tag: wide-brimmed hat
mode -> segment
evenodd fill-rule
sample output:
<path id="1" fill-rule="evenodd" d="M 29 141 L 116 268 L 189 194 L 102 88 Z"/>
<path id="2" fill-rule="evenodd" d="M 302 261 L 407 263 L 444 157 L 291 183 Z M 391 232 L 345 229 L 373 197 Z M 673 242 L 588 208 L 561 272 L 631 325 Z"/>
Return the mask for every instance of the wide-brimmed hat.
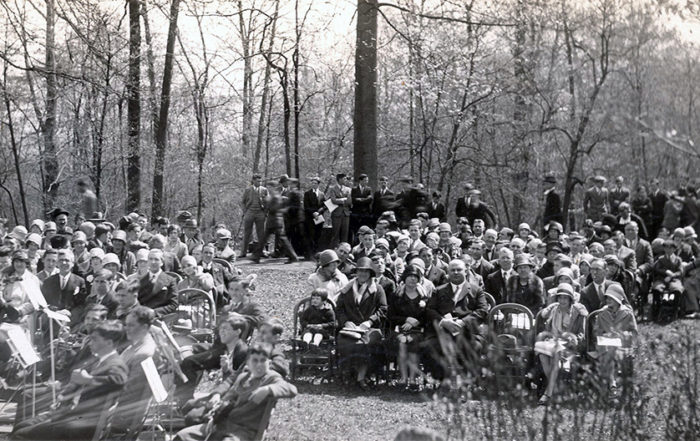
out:
<path id="1" fill-rule="evenodd" d="M 562 295 L 570 297 L 573 300 L 571 301 L 575 300 L 574 291 L 573 287 L 568 283 L 559 283 L 553 295 L 558 296 Z"/>
<path id="2" fill-rule="evenodd" d="M 621 305 L 623 304 L 625 299 L 625 295 L 624 291 L 622 287 L 619 283 L 611 283 L 607 288 L 605 292 L 604 297 L 609 297 L 613 299 Z"/>
<path id="3" fill-rule="evenodd" d="M 556 182 L 556 180 L 555 176 L 551 174 L 547 174 L 544 178 L 544 183 L 550 183 L 555 184 Z"/>
<path id="4" fill-rule="evenodd" d="M 520 254 L 515 258 L 514 267 L 516 269 L 520 266 L 529 266 L 532 268 L 536 267 L 535 266 L 530 257 L 528 254 Z"/>
<path id="5" fill-rule="evenodd" d="M 375 276 L 376 274 L 371 264 L 371 259 L 368 257 L 361 257 L 357 262 L 356 269 L 357 271 L 362 270 L 367 270 L 371 272 L 372 276 Z"/>
<path id="6" fill-rule="evenodd" d="M 105 221 L 104 215 L 103 212 L 93 212 L 89 218 L 88 221 L 95 223 L 101 223 Z"/>
<path id="7" fill-rule="evenodd" d="M 324 267 L 334 262 L 339 262 L 339 258 L 334 250 L 323 250 L 319 255 L 319 266 Z"/>

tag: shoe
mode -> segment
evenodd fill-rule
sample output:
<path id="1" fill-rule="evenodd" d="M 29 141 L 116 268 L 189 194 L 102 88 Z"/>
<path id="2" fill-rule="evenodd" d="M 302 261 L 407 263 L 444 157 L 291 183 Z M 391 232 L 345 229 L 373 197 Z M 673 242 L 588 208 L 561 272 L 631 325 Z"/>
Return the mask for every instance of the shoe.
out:
<path id="1" fill-rule="evenodd" d="M 543 394 L 540 398 L 538 402 L 538 405 L 543 406 L 548 406 L 549 404 L 550 398 L 547 394 Z"/>
<path id="2" fill-rule="evenodd" d="M 366 391 L 370 390 L 369 389 L 369 385 L 367 384 L 366 380 L 362 379 L 363 380 L 358 380 L 357 384 L 361 390 Z"/>
<path id="3" fill-rule="evenodd" d="M 247 254 L 248 253 L 242 253 L 237 256 L 237 259 L 242 259 L 246 258 Z"/>

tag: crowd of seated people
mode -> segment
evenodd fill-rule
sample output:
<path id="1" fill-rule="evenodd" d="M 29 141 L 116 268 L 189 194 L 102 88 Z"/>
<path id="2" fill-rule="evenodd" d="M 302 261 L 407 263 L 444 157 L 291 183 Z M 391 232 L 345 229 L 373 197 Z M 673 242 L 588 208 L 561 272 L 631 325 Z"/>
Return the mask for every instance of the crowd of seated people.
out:
<path id="1" fill-rule="evenodd" d="M 0 220 L 0 321 L 22 329 L 40 353 L 36 382 L 30 389 L 7 332 L 0 332 L 0 377 L 19 385 L 17 415 L 12 438 L 27 439 L 91 439 L 97 429 L 125 436 L 135 435 L 152 399 L 141 362 L 151 358 L 172 390 L 172 405 L 190 426 L 177 434 L 179 440 L 234 436 L 245 439 L 256 430 L 270 400 L 294 396 L 296 389 L 286 381 L 292 368 L 279 343 L 289 325 L 267 315 L 254 296 L 255 275 L 245 275 L 236 266 L 231 231 L 217 224 L 206 237 L 190 214 L 172 222 L 160 217 L 151 229 L 144 214 L 130 213 L 113 224 L 99 214 L 70 226 L 68 211 L 56 208 L 47 221 L 37 219 L 27 227 Z M 546 222 L 541 236 L 527 224 L 499 228 L 496 216 L 476 217 L 492 213 L 473 186 L 466 197 L 466 214 L 452 224 L 427 212 L 408 212 L 399 206 L 364 217 L 334 248 L 316 249 L 315 268 L 308 268 L 308 292 L 292 294 L 311 298 L 299 319 L 299 338 L 306 350 L 333 345 L 341 378 L 367 391 L 374 372 L 392 364 L 398 372 L 397 386 L 413 392 L 423 389 L 427 373 L 438 382 L 455 374 L 446 359 L 456 355 L 476 378 L 482 374 L 479 364 L 490 347 L 489 312 L 497 305 L 514 304 L 534 317 L 541 331 L 532 342 L 544 380 L 540 401 L 544 405 L 555 395 L 561 368 L 589 349 L 585 343 L 587 319 L 595 314 L 594 334 L 622 344 L 594 346 L 600 374 L 611 391 L 616 390 L 620 348 L 633 346 L 639 320 L 662 320 L 670 308 L 685 318 L 698 318 L 699 272 L 696 262 L 699 248 L 694 228 L 672 221 L 647 222 L 624 199 L 616 205 L 617 217 L 609 214 L 609 199 L 600 208 L 596 204 L 604 189 L 593 189 L 586 209 L 597 215 L 579 231 L 567 231 L 557 219 Z M 195 334 L 192 321 L 181 318 L 191 310 L 181 292 L 201 292 L 217 318 L 209 333 Z M 205 378 L 213 384 L 204 397 L 196 395 Z M 264 254 L 264 244 L 256 244 L 255 262 Z M 190 337 L 186 348 L 178 345 L 180 334 Z M 106 411 L 110 416 L 107 429 L 99 428 Z M 277 234 L 282 227 L 279 221 L 268 233 Z"/>

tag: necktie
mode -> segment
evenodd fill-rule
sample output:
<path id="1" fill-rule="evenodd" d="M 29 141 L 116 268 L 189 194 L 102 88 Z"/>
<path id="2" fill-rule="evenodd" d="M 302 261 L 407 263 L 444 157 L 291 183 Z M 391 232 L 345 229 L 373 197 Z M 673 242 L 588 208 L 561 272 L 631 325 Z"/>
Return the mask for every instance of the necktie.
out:
<path id="1" fill-rule="evenodd" d="M 598 288 L 598 294 L 600 299 L 602 299 L 604 295 L 603 289 L 603 285 L 599 285 Z"/>
<path id="2" fill-rule="evenodd" d="M 65 289 L 66 283 L 66 278 L 64 277 L 60 277 L 60 288 L 61 290 Z"/>

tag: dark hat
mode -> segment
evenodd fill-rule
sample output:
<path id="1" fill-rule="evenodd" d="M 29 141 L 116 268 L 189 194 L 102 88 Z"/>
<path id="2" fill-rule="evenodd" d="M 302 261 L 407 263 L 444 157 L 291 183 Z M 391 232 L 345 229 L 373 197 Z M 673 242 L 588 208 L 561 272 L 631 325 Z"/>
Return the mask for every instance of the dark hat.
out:
<path id="1" fill-rule="evenodd" d="M 605 254 L 604 259 L 607 265 L 611 265 L 613 264 L 619 267 L 619 268 L 623 268 L 625 266 L 622 262 L 617 256 L 613 255 L 606 255 Z"/>
<path id="2" fill-rule="evenodd" d="M 187 219 L 184 223 L 184 228 L 196 228 L 198 227 L 197 220 L 192 218 L 191 219 Z"/>
<path id="3" fill-rule="evenodd" d="M 404 270 L 401 277 L 401 278 L 404 282 L 409 276 L 413 276 L 418 278 L 419 280 L 422 276 L 422 272 L 414 265 L 410 263 Z"/>
<path id="4" fill-rule="evenodd" d="M 314 181 L 318 183 L 322 182 L 321 181 L 321 178 L 317 176 L 313 176 L 309 178 L 309 181 Z"/>
<path id="5" fill-rule="evenodd" d="M 329 249 L 322 251 L 319 255 L 319 266 L 324 267 L 334 262 L 339 262 L 339 258 L 334 250 Z"/>
<path id="6" fill-rule="evenodd" d="M 104 216 L 102 212 L 93 212 L 88 220 L 89 221 L 95 223 L 100 223 L 105 221 Z"/>
<path id="7" fill-rule="evenodd" d="M 360 235 L 371 234 L 375 234 L 375 232 L 369 227 L 365 225 L 362 225 L 358 230 L 357 234 Z"/>
<path id="8" fill-rule="evenodd" d="M 289 176 L 286 174 L 282 174 L 279 179 L 279 183 L 282 184 L 286 183 L 289 179 Z"/>
<path id="9" fill-rule="evenodd" d="M 347 175 L 344 173 L 337 173 L 336 176 L 335 176 L 337 180 L 340 179 L 345 178 Z"/>
<path id="10" fill-rule="evenodd" d="M 544 182 L 546 183 L 550 183 L 554 184 L 556 183 L 556 179 L 554 175 L 552 174 L 546 174 L 544 178 Z"/>
<path id="11" fill-rule="evenodd" d="M 66 248 L 69 242 L 69 237 L 62 235 L 57 234 L 53 236 L 49 239 L 49 243 L 52 248 L 57 249 Z"/>
<path id="12" fill-rule="evenodd" d="M 358 176 L 358 180 L 362 180 L 363 179 L 368 178 L 368 175 L 363 173 Z"/>
<path id="13" fill-rule="evenodd" d="M 55 220 L 59 215 L 64 214 L 68 216 L 71 214 L 68 211 L 62 208 L 58 207 L 59 208 L 55 208 L 48 213 L 50 217 L 54 220 Z"/>
<path id="14" fill-rule="evenodd" d="M 376 275 L 374 270 L 372 266 L 371 265 L 371 259 L 368 257 L 361 257 L 357 262 L 356 266 L 356 270 L 367 270 L 371 272 L 372 276 Z"/>
<path id="15" fill-rule="evenodd" d="M 474 188 L 473 184 L 469 182 L 465 182 L 467 183 L 464 183 L 464 187 L 466 190 L 470 190 Z"/>
<path id="16" fill-rule="evenodd" d="M 182 210 L 177 213 L 176 218 L 179 222 L 183 222 L 189 219 L 193 218 L 193 216 L 190 212 L 185 210 Z"/>
<path id="17" fill-rule="evenodd" d="M 95 236 L 97 237 L 101 235 L 109 232 L 109 230 L 106 225 L 102 224 L 98 224 L 95 229 Z"/>
<path id="18" fill-rule="evenodd" d="M 558 242 L 550 242 L 548 243 L 547 244 L 546 251 L 547 255 L 550 252 L 554 251 L 558 254 L 561 254 L 563 251 L 561 244 Z"/>
<path id="19" fill-rule="evenodd" d="M 563 232 L 563 227 L 561 223 L 554 221 L 550 221 L 545 227 L 545 231 L 549 231 L 551 228 L 556 229 L 561 235 Z"/>
<path id="20" fill-rule="evenodd" d="M 252 179 L 261 179 L 262 177 L 263 176 L 259 173 L 255 173 L 252 175 Z"/>

